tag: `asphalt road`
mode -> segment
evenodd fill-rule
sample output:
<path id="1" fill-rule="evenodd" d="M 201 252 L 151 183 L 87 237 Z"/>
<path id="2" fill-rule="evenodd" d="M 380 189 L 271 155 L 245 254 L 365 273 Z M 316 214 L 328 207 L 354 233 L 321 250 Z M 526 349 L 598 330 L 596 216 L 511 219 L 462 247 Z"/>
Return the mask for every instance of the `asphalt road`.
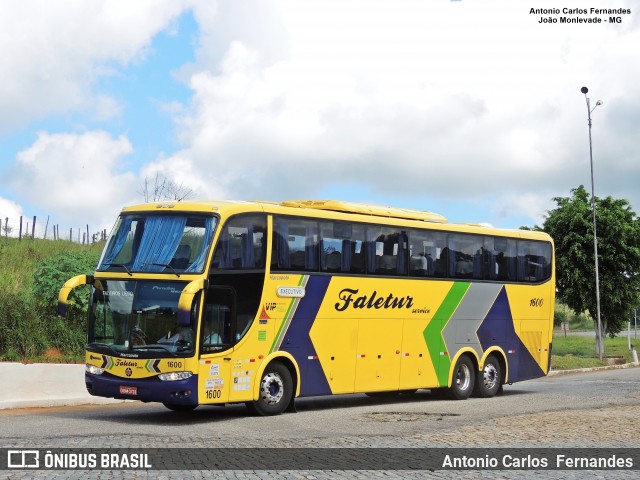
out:
<path id="1" fill-rule="evenodd" d="M 357 395 L 300 399 L 296 402 L 298 413 L 264 418 L 251 416 L 243 405 L 220 407 L 201 407 L 190 413 L 169 412 L 161 405 L 132 402 L 109 405 L 0 411 L 1 439 L 2 448 L 98 448 L 202 448 L 380 448 L 539 448 L 623 448 L 640 449 L 640 367 L 569 375 L 554 376 L 506 386 L 503 395 L 490 399 L 471 399 L 464 401 L 438 400 L 427 390 L 412 395 L 383 400 Z M 129 472 L 143 478 L 207 478 L 212 475 L 221 478 L 264 478 L 276 476 L 283 478 L 425 478 L 425 472 L 378 471 L 365 473 L 337 471 L 328 466 L 321 471 L 299 472 L 219 471 L 212 474 L 204 470 L 139 472 Z M 627 471 L 589 472 L 547 471 L 544 478 L 637 478 L 637 471 Z M 463 478 L 487 477 L 522 478 L 513 472 L 461 471 L 454 475 Z M 69 478 L 68 472 L 4 471 L 11 478 L 31 478 L 41 473 L 48 478 Z M 122 478 L 120 471 L 103 471 L 92 478 Z M 429 477 L 450 478 L 454 471 L 427 472 Z M 539 472 L 529 471 L 524 476 L 534 476 Z"/>

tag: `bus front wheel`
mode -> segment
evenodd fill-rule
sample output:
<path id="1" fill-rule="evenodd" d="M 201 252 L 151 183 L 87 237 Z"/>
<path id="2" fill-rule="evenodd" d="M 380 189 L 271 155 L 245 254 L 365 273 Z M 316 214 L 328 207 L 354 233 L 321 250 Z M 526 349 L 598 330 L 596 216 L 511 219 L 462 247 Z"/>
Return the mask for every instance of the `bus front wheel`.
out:
<path id="1" fill-rule="evenodd" d="M 467 355 L 462 355 L 457 361 L 454 368 L 451 386 L 448 390 L 448 395 L 451 399 L 460 400 L 466 399 L 473 393 L 476 375 L 475 374 L 475 368 L 472 362 Z"/>
<path id="2" fill-rule="evenodd" d="M 291 374 L 287 368 L 280 362 L 274 362 L 265 369 L 260 384 L 259 398 L 255 401 L 247 403 L 248 408 L 257 414 L 263 416 L 278 415 L 284 412 L 287 408 L 292 400 L 293 392 L 293 383 Z"/>

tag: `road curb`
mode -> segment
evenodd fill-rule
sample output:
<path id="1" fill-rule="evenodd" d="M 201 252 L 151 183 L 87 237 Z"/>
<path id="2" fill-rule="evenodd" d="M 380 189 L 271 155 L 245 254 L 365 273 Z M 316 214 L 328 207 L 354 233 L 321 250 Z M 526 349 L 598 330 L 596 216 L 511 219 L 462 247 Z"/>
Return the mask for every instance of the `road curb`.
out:
<path id="1" fill-rule="evenodd" d="M 639 364 L 631 363 L 627 363 L 627 364 L 596 367 L 578 369 L 566 370 L 553 370 L 548 373 L 548 376 L 568 375 L 575 374 L 592 372 L 597 371 L 612 370 L 632 368 L 639 367 L 640 363 Z"/>
<path id="2" fill-rule="evenodd" d="M 0 377 L 3 387 L 0 391 L 0 410 L 7 409 L 41 407 L 66 406 L 88 404 L 99 404 L 121 402 L 123 401 L 91 396 L 86 389 L 84 379 L 85 364 L 14 363 L 10 362 L 0 362 Z"/>

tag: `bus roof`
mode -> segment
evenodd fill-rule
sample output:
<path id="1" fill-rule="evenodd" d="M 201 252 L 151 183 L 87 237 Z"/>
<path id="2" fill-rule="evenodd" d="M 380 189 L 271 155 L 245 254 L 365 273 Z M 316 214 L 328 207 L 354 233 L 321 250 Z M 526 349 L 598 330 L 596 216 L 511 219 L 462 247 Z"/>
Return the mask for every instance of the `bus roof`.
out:
<path id="1" fill-rule="evenodd" d="M 334 200 L 288 200 L 280 202 L 266 201 L 235 201 L 231 200 L 201 201 L 188 201 L 166 201 L 127 206 L 122 209 L 122 213 L 165 211 L 216 213 L 224 214 L 225 216 L 254 211 L 288 214 L 315 216 L 325 216 L 320 212 L 325 211 L 331 218 L 336 219 L 336 214 L 349 214 L 354 216 L 349 219 L 365 222 L 374 220 L 370 217 L 377 217 L 385 224 L 391 219 L 433 223 L 434 229 L 443 230 L 463 231 L 470 233 L 478 233 L 516 236 L 534 239 L 549 240 L 548 234 L 536 231 L 507 229 L 496 228 L 479 224 L 465 223 L 449 223 L 445 217 L 437 213 L 424 210 L 417 210 Z M 369 218 L 355 219 L 359 216 L 365 216 Z"/>
<path id="2" fill-rule="evenodd" d="M 169 201 L 150 203 L 125 207 L 122 212 L 137 211 L 146 211 L 164 209 L 173 209 L 183 211 L 216 211 L 222 208 L 236 206 L 281 206 L 297 208 L 304 208 L 383 217 L 427 221 L 441 223 L 447 223 L 447 219 L 442 215 L 432 212 L 386 206 L 382 206 L 333 200 L 289 200 L 280 202 L 260 201 L 249 202 L 225 200 L 221 201 Z"/>
<path id="3" fill-rule="evenodd" d="M 302 208 L 307 208 L 325 210 L 347 213 L 352 213 L 385 217 L 427 221 L 441 223 L 447 223 L 447 219 L 443 216 L 433 212 L 407 209 L 385 206 L 381 206 L 332 200 L 290 200 L 288 201 L 283 201 L 281 205 Z"/>

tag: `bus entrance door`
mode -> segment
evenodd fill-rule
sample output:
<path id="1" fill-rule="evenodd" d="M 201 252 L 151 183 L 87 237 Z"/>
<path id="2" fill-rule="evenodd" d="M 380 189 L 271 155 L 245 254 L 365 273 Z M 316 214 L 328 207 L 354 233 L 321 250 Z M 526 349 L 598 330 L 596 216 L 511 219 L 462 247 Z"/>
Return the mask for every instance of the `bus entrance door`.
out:
<path id="1" fill-rule="evenodd" d="M 224 403 L 228 401 L 231 386 L 230 382 L 231 360 L 235 336 L 234 332 L 236 325 L 236 294 L 234 289 L 230 287 L 215 286 L 207 289 L 200 331 L 199 391 L 200 403 Z"/>

